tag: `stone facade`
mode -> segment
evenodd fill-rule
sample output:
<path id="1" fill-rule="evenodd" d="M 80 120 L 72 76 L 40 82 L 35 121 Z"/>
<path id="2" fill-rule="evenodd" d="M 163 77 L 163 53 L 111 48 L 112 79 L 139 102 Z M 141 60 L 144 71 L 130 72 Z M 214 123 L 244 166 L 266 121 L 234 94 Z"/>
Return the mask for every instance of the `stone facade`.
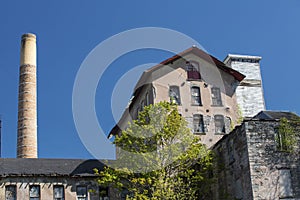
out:
<path id="1" fill-rule="evenodd" d="M 253 119 L 249 120 L 245 120 L 243 124 L 235 128 L 233 132 L 223 137 L 213 148 L 218 160 L 214 171 L 214 175 L 216 179 L 215 185 L 213 188 L 213 199 L 248 199 L 263 200 L 286 199 L 300 199 L 300 164 L 299 151 L 300 139 L 297 135 L 298 143 L 295 153 L 289 153 L 278 150 L 278 145 L 275 139 L 275 134 L 277 134 L 277 128 L 279 124 L 278 119 L 268 120 Z"/>
<path id="2" fill-rule="evenodd" d="M 239 106 L 244 117 L 252 117 L 261 111 L 265 109 L 265 103 L 263 93 L 262 81 L 260 69 L 260 63 L 261 57 L 257 56 L 237 55 L 229 54 L 225 59 L 225 64 L 240 72 L 246 76 L 244 80 L 240 84 L 237 88 L 236 93 L 237 98 L 237 102 Z"/>

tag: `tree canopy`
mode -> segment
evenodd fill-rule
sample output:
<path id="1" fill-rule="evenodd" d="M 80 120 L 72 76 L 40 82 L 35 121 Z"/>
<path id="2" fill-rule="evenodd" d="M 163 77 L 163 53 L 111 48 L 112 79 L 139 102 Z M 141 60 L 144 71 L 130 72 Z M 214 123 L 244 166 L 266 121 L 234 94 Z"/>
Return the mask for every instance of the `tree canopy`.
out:
<path id="1" fill-rule="evenodd" d="M 124 198 L 133 200 L 178 199 L 205 199 L 211 180 L 207 177 L 207 173 L 212 166 L 212 154 L 200 141 L 199 137 L 195 136 L 188 127 L 186 121 L 179 113 L 176 105 L 171 104 L 167 102 L 161 102 L 156 104 L 147 106 L 139 113 L 138 118 L 129 123 L 127 128 L 121 134 L 116 136 L 114 143 L 117 149 L 117 159 L 112 165 L 111 163 L 101 171 L 95 170 L 98 176 L 97 180 L 100 185 L 112 187 L 124 192 Z"/>

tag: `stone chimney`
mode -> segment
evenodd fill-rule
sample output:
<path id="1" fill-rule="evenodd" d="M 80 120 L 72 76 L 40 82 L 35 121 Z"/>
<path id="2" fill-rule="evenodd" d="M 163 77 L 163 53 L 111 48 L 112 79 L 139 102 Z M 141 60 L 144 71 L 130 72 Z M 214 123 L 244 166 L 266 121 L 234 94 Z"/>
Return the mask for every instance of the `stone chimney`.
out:
<path id="1" fill-rule="evenodd" d="M 263 92 L 263 88 L 261 75 L 260 64 L 261 57 L 257 56 L 239 55 L 230 54 L 225 58 L 224 63 L 230 67 L 238 71 L 246 76 L 237 88 L 236 91 L 237 102 L 241 110 L 243 117 L 252 117 L 259 113 L 260 111 L 265 110 L 265 104 Z"/>
<path id="2" fill-rule="evenodd" d="M 29 33 L 22 35 L 21 45 L 20 60 L 20 72 L 19 85 L 18 108 L 18 119 L 17 152 L 17 158 L 37 158 L 37 100 L 36 77 L 36 39 L 36 35 Z"/>

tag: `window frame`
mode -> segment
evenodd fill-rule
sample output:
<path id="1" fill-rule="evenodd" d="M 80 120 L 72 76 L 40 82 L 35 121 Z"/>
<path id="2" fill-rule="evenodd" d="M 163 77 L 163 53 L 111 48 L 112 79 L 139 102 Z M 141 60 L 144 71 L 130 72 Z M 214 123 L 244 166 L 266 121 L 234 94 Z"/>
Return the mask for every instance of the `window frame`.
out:
<path id="1" fill-rule="evenodd" d="M 29 188 L 29 199 L 32 200 L 40 200 L 41 198 L 41 194 L 40 185 L 30 185 Z M 31 192 L 30 192 L 33 187 L 34 189 L 34 187 L 38 188 L 38 196 L 31 196 Z"/>
<path id="2" fill-rule="evenodd" d="M 77 185 L 76 188 L 76 196 L 77 200 L 87 200 L 88 199 L 88 195 L 87 186 L 81 185 Z M 85 188 L 85 196 L 79 196 L 78 188 Z"/>
<path id="3" fill-rule="evenodd" d="M 193 133 L 196 135 L 205 135 L 205 133 L 206 135 L 204 122 L 203 115 L 199 114 L 193 114 Z M 197 130 L 200 130 L 200 131 L 196 131 L 196 129 L 197 126 L 198 129 Z M 197 124 L 194 122 L 198 122 Z M 202 129 L 201 131 L 200 129 Z"/>
<path id="4" fill-rule="evenodd" d="M 13 192 L 10 190 L 7 189 L 9 188 L 13 188 L 14 192 L 13 190 L 14 194 L 13 198 L 12 196 L 13 200 L 17 200 L 17 189 L 16 185 L 6 185 L 5 188 L 5 199 L 6 199 L 9 197 L 7 196 L 8 192 Z M 11 200 L 10 198 L 9 200 Z"/>
<path id="5" fill-rule="evenodd" d="M 224 135 L 226 132 L 225 121 L 225 117 L 222 115 L 216 115 L 214 116 L 215 130 L 215 135 Z M 217 132 L 217 130 L 221 130 L 219 129 L 223 129 L 219 132 Z M 220 123 L 220 126 L 217 126 L 218 123 Z"/>
<path id="6" fill-rule="evenodd" d="M 212 106 L 218 107 L 222 107 L 223 106 L 222 102 L 222 98 L 221 89 L 218 87 L 212 87 L 211 90 L 211 94 Z"/>
<path id="7" fill-rule="evenodd" d="M 195 85 L 191 86 L 191 105 L 194 106 L 202 106 L 201 91 L 200 87 Z M 198 91 L 198 95 L 199 96 L 193 95 L 196 93 L 193 93 L 193 89 L 199 90 Z M 196 101 L 195 99 L 197 98 L 198 97 L 199 101 L 198 99 L 199 103 L 195 103 Z"/>
<path id="8" fill-rule="evenodd" d="M 197 80 L 201 80 L 200 67 L 199 62 L 193 61 L 187 61 L 186 64 L 187 80 L 192 80 L 190 81 Z"/>
<path id="9" fill-rule="evenodd" d="M 65 190 L 63 185 L 54 185 L 53 188 L 53 199 L 56 200 L 65 200 Z M 55 197 L 55 189 L 58 188 L 62 188 L 62 197 Z"/>
<path id="10" fill-rule="evenodd" d="M 176 85 L 170 85 L 169 88 L 169 93 L 170 103 L 175 103 L 173 104 L 181 105 L 181 98 L 180 91 L 180 87 Z M 177 92 L 175 91 L 174 90 L 172 91 L 172 87 L 174 89 L 176 88 L 178 92 L 176 95 L 177 95 L 177 98 L 173 99 L 171 99 L 175 96 L 171 95 L 171 91 L 172 92 L 174 91 L 175 94 Z"/>

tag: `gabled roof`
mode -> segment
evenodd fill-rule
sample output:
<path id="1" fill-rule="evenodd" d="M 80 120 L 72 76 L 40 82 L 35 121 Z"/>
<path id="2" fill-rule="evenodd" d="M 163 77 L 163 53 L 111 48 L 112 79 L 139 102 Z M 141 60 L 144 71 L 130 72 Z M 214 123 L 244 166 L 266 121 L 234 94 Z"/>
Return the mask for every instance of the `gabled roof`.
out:
<path id="1" fill-rule="evenodd" d="M 17 158 L 0 158 L 0 177 L 11 176 L 68 176 L 75 177 L 79 176 L 82 177 L 91 176 L 95 176 L 93 169 L 96 168 L 100 170 L 104 169 L 104 165 L 101 161 L 97 160 L 70 159 L 39 159 Z"/>
<path id="2" fill-rule="evenodd" d="M 246 76 L 237 71 L 229 67 L 221 61 L 214 57 L 215 56 L 210 55 L 202 50 L 198 48 L 193 46 L 180 53 L 177 54 L 172 57 L 167 59 L 156 65 L 144 71 L 135 88 L 136 89 L 140 86 L 144 84 L 147 79 L 151 74 L 153 72 L 161 67 L 165 65 L 167 65 L 177 60 L 177 59 L 184 58 L 185 55 L 192 53 L 197 56 L 198 56 L 209 63 L 213 64 L 214 65 L 225 72 L 231 75 L 237 80 L 241 82 L 245 77 Z"/>
<path id="3" fill-rule="evenodd" d="M 257 114 L 257 115 L 253 117 L 253 119 L 266 120 L 277 120 L 283 118 L 290 119 L 288 120 L 297 119 L 300 117 L 294 113 L 290 112 L 282 111 L 262 111 Z"/>

